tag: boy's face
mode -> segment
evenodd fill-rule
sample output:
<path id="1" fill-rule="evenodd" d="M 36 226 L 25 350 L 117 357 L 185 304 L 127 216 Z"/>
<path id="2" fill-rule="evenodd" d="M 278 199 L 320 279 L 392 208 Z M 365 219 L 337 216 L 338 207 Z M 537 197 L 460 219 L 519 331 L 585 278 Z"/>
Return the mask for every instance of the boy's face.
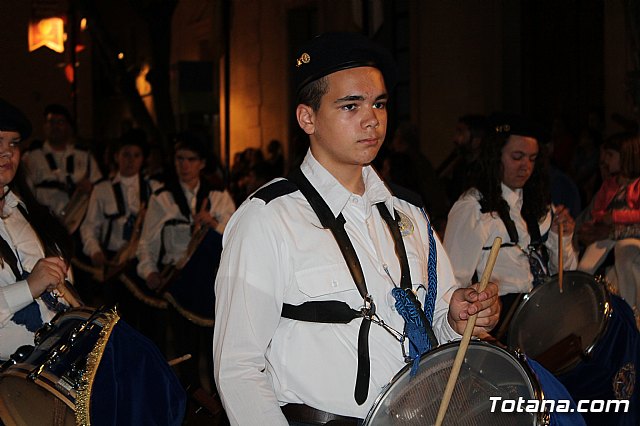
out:
<path id="1" fill-rule="evenodd" d="M 205 166 L 205 160 L 201 159 L 197 153 L 193 151 L 185 149 L 181 149 L 176 151 L 174 159 L 175 162 L 176 172 L 180 181 L 184 183 L 189 184 L 196 182 L 199 178 L 201 170 L 203 170 Z"/>
<path id="2" fill-rule="evenodd" d="M 118 166 L 118 170 L 122 176 L 127 177 L 132 176 L 140 172 L 144 159 L 144 155 L 142 149 L 135 145 L 126 145 L 119 149 L 115 157 L 115 161 Z"/>
<path id="3" fill-rule="evenodd" d="M 375 157 L 383 142 L 386 133 L 387 119 L 386 105 L 388 97 L 382 73 L 378 69 L 371 67 L 359 67 L 338 71 L 328 76 L 329 86 L 328 92 L 322 98 L 319 109 L 315 111 L 304 105 L 299 105 L 297 113 L 300 126 L 310 135 L 311 149 L 315 158 L 326 168 L 334 174 L 345 167 L 368 165 Z"/>

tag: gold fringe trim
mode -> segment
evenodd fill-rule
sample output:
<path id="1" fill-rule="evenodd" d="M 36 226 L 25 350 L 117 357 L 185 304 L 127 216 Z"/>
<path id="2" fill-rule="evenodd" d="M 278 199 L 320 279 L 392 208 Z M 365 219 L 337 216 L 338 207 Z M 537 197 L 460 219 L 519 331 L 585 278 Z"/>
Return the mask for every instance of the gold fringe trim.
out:
<path id="1" fill-rule="evenodd" d="M 163 296 L 168 302 L 172 304 L 179 314 L 196 325 L 204 327 L 214 327 L 214 320 L 194 313 L 182 307 L 175 299 L 170 293 L 166 292 Z M 212 314 L 213 312 L 213 306 L 212 308 Z"/>
<path id="2" fill-rule="evenodd" d="M 115 325 L 120 318 L 115 309 L 103 311 L 102 316 L 104 323 L 95 346 L 88 356 L 87 361 L 86 370 L 83 376 L 78 390 L 76 394 L 76 407 L 75 411 L 76 419 L 77 426 L 90 426 L 90 406 L 91 392 L 94 380 L 103 355 L 104 350 L 110 338 L 111 333 Z"/>
<path id="3" fill-rule="evenodd" d="M 166 309 L 168 305 L 167 301 L 159 298 L 154 298 L 147 295 L 142 291 L 138 287 L 125 273 L 119 275 L 119 278 L 123 284 L 124 283 L 128 290 L 139 300 L 152 307 L 160 309 Z"/>

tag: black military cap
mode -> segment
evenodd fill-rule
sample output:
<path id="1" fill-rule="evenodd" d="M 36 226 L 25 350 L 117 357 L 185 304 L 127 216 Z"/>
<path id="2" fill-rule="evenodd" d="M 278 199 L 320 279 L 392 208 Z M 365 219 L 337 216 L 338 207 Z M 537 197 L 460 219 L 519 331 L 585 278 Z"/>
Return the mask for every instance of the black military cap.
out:
<path id="1" fill-rule="evenodd" d="M 360 33 L 346 32 L 332 32 L 318 35 L 297 51 L 294 67 L 294 77 L 296 92 L 300 91 L 305 85 L 322 77 L 338 71 L 352 68 L 370 66 L 379 69 L 383 75 L 388 91 L 392 89 L 395 84 L 396 76 L 396 70 L 395 63 L 391 54 L 387 49 L 375 43 Z"/>
<path id="2" fill-rule="evenodd" d="M 147 136 L 145 131 L 141 129 L 137 128 L 132 128 L 123 134 L 120 138 L 118 145 L 118 150 L 125 146 L 135 146 L 139 147 L 142 151 L 144 156 L 146 157 L 148 156 L 149 146 L 147 142 Z"/>
<path id="3" fill-rule="evenodd" d="M 548 138 L 547 133 L 543 127 L 538 123 L 526 117 L 512 113 L 498 112 L 500 113 L 494 113 L 487 119 L 489 133 L 501 134 L 507 136 L 512 135 L 516 135 L 535 138 L 540 144 L 546 143 Z"/>
<path id="4" fill-rule="evenodd" d="M 3 99 L 0 98 L 0 130 L 7 131 L 14 131 L 20 134 L 20 135 L 23 140 L 27 138 L 31 135 L 32 129 L 31 123 L 25 115 L 21 111 L 11 104 Z"/>

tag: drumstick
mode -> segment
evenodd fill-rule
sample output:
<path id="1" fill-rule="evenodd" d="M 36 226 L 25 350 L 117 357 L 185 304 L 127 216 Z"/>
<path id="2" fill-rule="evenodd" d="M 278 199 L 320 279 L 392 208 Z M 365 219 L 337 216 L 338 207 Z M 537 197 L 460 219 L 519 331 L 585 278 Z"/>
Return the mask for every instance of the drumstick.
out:
<path id="1" fill-rule="evenodd" d="M 477 317 L 477 313 L 469 317 L 457 352 L 439 409 L 435 425 L 438 426 L 442 425 L 454 389 L 471 337 Z M 502 241 L 501 237 L 496 237 L 494 241 L 490 252 L 489 257 L 478 288 L 478 292 L 484 291 L 489 281 Z"/>
<path id="2" fill-rule="evenodd" d="M 563 294 L 563 227 L 561 223 L 559 223 L 558 226 L 558 278 L 559 292 Z"/>
<path id="3" fill-rule="evenodd" d="M 180 357 L 178 357 L 168 361 L 168 365 L 170 366 L 174 366 L 178 364 L 188 360 L 191 359 L 192 355 L 188 353 Z"/>

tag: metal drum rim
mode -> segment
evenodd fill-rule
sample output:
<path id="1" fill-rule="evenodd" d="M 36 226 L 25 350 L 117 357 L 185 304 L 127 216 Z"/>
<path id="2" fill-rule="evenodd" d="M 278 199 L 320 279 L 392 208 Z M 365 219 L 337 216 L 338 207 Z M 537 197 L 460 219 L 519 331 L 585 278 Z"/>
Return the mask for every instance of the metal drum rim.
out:
<path id="1" fill-rule="evenodd" d="M 526 361 L 526 356 L 522 352 L 509 350 L 490 343 L 478 340 L 473 340 L 469 342 L 469 346 L 490 348 L 507 355 L 512 358 L 515 364 L 521 366 L 533 391 L 533 398 L 542 401 L 543 397 L 543 391 L 535 373 Z M 411 369 L 412 364 L 407 364 L 395 374 L 391 380 L 382 388 L 368 412 L 363 424 L 365 426 L 370 426 L 369 421 L 381 402 L 387 395 L 390 388 Z M 443 344 L 421 356 L 420 363 L 426 358 L 447 350 L 452 347 L 459 347 L 461 341 L 459 340 Z M 533 417 L 535 426 L 548 426 L 549 422 L 549 415 L 545 412 L 541 412 Z"/>
<path id="2" fill-rule="evenodd" d="M 575 270 L 573 271 L 563 271 L 563 282 L 569 276 L 580 276 L 588 279 L 595 284 L 595 288 L 598 288 L 601 292 L 605 309 L 603 313 L 602 323 L 592 342 L 585 348 L 583 352 L 585 356 L 590 356 L 600 340 L 605 335 L 608 330 L 613 310 L 610 293 L 604 284 L 602 283 L 592 275 L 582 271 Z M 538 293 L 546 289 L 545 285 L 550 285 L 554 279 L 557 283 L 557 273 L 549 278 L 546 282 L 541 285 L 536 287 L 530 292 L 525 295 L 521 303 L 514 313 L 509 329 L 509 336 L 514 336 L 516 331 L 515 320 L 525 307 L 527 302 Z M 515 351 L 519 351 L 526 354 L 526 352 L 520 347 L 519 342 L 512 342 L 510 337 L 507 343 L 510 350 Z M 562 371 L 562 373 L 569 371 L 581 362 L 578 360 L 577 362 Z"/>

